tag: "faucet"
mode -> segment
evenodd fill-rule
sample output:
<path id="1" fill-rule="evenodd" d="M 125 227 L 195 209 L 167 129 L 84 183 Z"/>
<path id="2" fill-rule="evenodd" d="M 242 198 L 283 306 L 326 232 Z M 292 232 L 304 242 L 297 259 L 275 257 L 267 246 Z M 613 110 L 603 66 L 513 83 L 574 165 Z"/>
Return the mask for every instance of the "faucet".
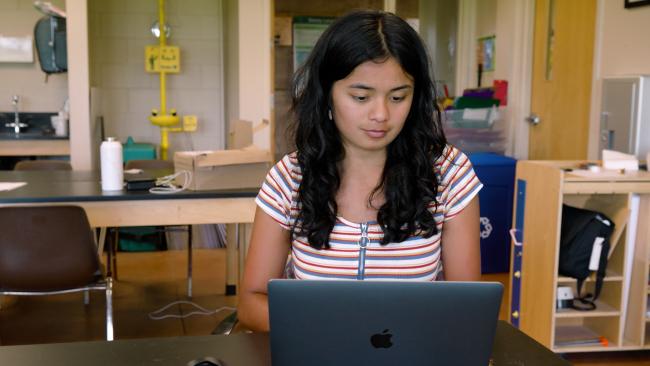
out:
<path id="1" fill-rule="evenodd" d="M 18 95 L 13 95 L 12 99 L 12 103 L 14 110 L 14 122 L 8 123 L 5 124 L 5 127 L 13 127 L 16 134 L 20 134 L 20 128 L 24 128 L 29 126 L 25 123 L 20 122 L 18 109 L 18 105 L 20 98 Z"/>

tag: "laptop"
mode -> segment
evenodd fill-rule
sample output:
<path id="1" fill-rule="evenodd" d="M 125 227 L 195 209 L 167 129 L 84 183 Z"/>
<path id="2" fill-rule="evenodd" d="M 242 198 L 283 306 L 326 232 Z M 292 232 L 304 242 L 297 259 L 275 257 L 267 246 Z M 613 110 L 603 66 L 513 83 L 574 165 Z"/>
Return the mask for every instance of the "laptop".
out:
<path id="1" fill-rule="evenodd" d="M 365 365 L 454 366 L 487 366 L 490 359 L 503 289 L 501 283 L 487 282 L 442 282 L 355 281 L 271 280 L 268 285 L 272 366 L 302 366 Z"/>

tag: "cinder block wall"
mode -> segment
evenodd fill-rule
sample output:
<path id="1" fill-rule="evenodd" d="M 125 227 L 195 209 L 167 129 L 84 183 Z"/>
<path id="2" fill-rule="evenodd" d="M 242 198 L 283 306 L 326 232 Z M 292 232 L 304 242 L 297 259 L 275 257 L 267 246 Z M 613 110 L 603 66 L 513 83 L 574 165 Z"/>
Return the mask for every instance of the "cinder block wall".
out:
<path id="1" fill-rule="evenodd" d="M 159 109 L 159 75 L 145 72 L 144 61 L 144 46 L 158 44 L 158 40 L 151 35 L 150 28 L 158 17 L 157 0 L 89 0 L 91 86 L 99 89 L 100 100 L 99 113 L 104 116 L 106 135 L 118 137 L 122 142 L 130 135 L 137 141 L 160 144 L 159 129 L 147 120 L 152 108 Z M 223 25 L 222 4 L 221 0 L 166 0 L 166 19 L 171 28 L 171 36 L 167 44 L 181 47 L 181 73 L 167 75 L 167 107 L 176 109 L 180 115 L 197 115 L 199 123 L 198 131 L 193 133 L 175 133 L 170 135 L 170 159 L 174 150 L 191 150 L 220 149 L 225 147 L 225 135 L 223 105 L 224 76 L 223 71 Z"/>

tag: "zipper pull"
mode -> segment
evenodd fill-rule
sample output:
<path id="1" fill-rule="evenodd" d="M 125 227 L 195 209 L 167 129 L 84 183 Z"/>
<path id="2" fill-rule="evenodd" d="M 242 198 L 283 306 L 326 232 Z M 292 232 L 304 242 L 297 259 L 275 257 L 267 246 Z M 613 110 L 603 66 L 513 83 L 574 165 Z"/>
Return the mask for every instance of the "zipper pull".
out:
<path id="1" fill-rule="evenodd" d="M 361 233 L 361 237 L 359 242 L 359 246 L 362 248 L 366 247 L 369 241 L 368 234 L 368 224 L 366 223 L 361 223 L 360 226 Z"/>
<path id="2" fill-rule="evenodd" d="M 360 226 L 361 233 L 361 237 L 358 243 L 359 247 L 360 247 L 359 252 L 359 258 L 357 280 L 364 280 L 365 276 L 365 260 L 366 248 L 369 241 L 368 234 L 368 223 L 361 223 Z"/>

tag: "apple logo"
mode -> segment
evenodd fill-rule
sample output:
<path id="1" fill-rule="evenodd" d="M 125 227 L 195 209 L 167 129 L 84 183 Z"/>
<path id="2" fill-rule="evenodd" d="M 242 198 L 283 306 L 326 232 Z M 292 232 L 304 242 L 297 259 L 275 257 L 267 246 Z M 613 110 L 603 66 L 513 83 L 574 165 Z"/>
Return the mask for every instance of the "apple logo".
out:
<path id="1" fill-rule="evenodd" d="M 389 329 L 385 329 L 382 333 L 373 334 L 370 338 L 370 342 L 374 348 L 390 348 L 393 344 L 391 341 L 391 337 L 393 336 L 390 332 L 389 334 Z"/>

